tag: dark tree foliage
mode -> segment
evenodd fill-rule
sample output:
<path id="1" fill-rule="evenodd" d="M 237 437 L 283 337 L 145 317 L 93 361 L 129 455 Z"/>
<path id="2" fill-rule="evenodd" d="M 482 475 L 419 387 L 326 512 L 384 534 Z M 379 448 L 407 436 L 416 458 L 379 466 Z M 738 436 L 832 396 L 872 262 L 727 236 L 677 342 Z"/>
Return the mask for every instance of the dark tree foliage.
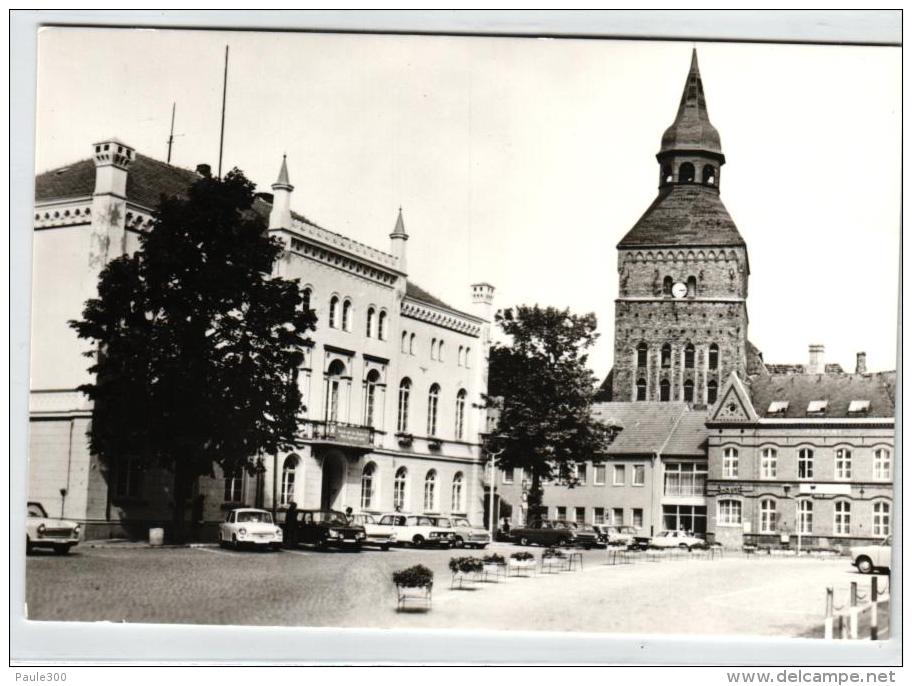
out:
<path id="1" fill-rule="evenodd" d="M 82 320 L 70 322 L 80 337 L 97 343 L 97 354 L 92 351 L 94 382 L 80 387 L 94 403 L 89 445 L 111 472 L 128 459 L 144 467 L 163 467 L 173 472 L 174 535 L 182 534 L 184 508 L 196 478 L 212 474 L 216 464 L 229 474 L 243 468 L 252 473 L 257 453 L 272 453 L 295 445 L 302 399 L 295 380 L 307 331 L 315 328 L 314 312 L 302 310 L 302 297 L 296 282 L 271 276 L 273 263 L 283 250 L 280 242 L 267 236 L 264 220 L 252 210 L 254 186 L 235 168 L 222 179 L 203 177 L 190 188 L 186 197 L 162 198 L 153 228 L 141 236 L 137 253 L 112 260 L 100 274 L 97 297 L 86 302 Z"/>
<path id="2" fill-rule="evenodd" d="M 585 460 L 600 460 L 609 441 L 608 429 L 592 418 L 591 407 L 596 390 L 595 378 L 587 366 L 587 351 L 597 339 L 595 314 L 575 315 L 567 309 L 522 306 L 497 312 L 495 320 L 510 340 L 510 344 L 497 344 L 490 350 L 489 403 L 500 411 L 494 449 L 503 450 L 498 459 L 499 465 L 509 468 L 522 468 L 532 475 L 528 498 L 528 512 L 532 517 L 541 505 L 542 481 L 554 479 L 567 484 L 570 480 L 572 464 Z"/>

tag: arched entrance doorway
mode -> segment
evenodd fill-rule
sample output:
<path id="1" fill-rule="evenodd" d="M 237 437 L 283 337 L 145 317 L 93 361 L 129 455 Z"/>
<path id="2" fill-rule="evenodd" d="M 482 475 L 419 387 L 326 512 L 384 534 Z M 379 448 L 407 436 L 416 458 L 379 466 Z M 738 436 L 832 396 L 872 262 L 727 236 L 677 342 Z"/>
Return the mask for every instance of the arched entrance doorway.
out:
<path id="1" fill-rule="evenodd" d="M 323 455 L 322 465 L 321 509 L 340 509 L 342 501 L 341 495 L 345 480 L 346 463 L 344 456 L 340 453 L 334 451 Z"/>

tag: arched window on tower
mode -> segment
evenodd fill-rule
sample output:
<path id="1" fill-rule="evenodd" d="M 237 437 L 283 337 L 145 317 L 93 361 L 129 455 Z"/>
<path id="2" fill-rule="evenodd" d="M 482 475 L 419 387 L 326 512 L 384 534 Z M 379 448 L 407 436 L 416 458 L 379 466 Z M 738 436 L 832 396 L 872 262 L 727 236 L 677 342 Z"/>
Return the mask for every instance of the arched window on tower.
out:
<path id="1" fill-rule="evenodd" d="M 719 349 L 717 344 L 714 343 L 709 346 L 708 365 L 709 369 L 714 370 L 718 368 L 719 354 Z"/>
<path id="2" fill-rule="evenodd" d="M 685 346 L 684 355 L 684 366 L 686 369 L 690 369 L 694 368 L 695 350 L 693 344 L 689 343 Z"/>
<path id="3" fill-rule="evenodd" d="M 718 393 L 718 385 L 715 380 L 711 380 L 707 385 L 707 400 L 709 404 L 713 404 L 716 402 Z"/>
<path id="4" fill-rule="evenodd" d="M 338 296 L 333 296 L 330 301 L 329 310 L 329 328 L 338 328 L 338 319 L 339 315 L 338 311 L 339 307 L 339 300 Z"/>
<path id="5" fill-rule="evenodd" d="M 378 320 L 377 337 L 381 340 L 386 340 L 387 336 L 387 315 L 386 311 L 382 311 L 379 313 Z"/>
<path id="6" fill-rule="evenodd" d="M 663 281 L 663 296 L 667 297 L 671 297 L 672 293 L 673 280 L 671 276 L 666 276 Z"/>
<path id="7" fill-rule="evenodd" d="M 692 379 L 688 379 L 684 381 L 683 388 L 683 399 L 685 402 L 692 403 L 694 402 L 694 383 Z"/>
<path id="8" fill-rule="evenodd" d="M 636 401 L 645 401 L 647 393 L 647 381 L 643 378 L 639 378 L 636 383 Z"/>
<path id="9" fill-rule="evenodd" d="M 378 408 L 377 397 L 378 394 L 377 389 L 380 382 L 380 374 L 375 368 L 368 372 L 365 382 L 365 393 L 364 422 L 365 426 L 374 427 Z"/>
<path id="10" fill-rule="evenodd" d="M 673 180 L 672 168 L 668 165 L 662 165 L 661 170 L 661 183 L 664 185 L 672 182 Z"/>
<path id="11" fill-rule="evenodd" d="M 692 163 L 686 162 L 679 166 L 679 182 L 684 183 L 693 183 L 695 178 L 695 169 Z"/>
<path id="12" fill-rule="evenodd" d="M 342 329 L 345 331 L 351 331 L 352 309 L 352 304 L 350 300 L 346 299 L 343 303 L 342 310 Z"/>
<path id="13" fill-rule="evenodd" d="M 663 379 L 660 383 L 660 401 L 666 402 L 670 400 L 670 383 L 667 379 Z"/>
<path id="14" fill-rule="evenodd" d="M 641 342 L 637 347 L 637 368 L 647 368 L 648 351 L 648 347 L 645 342 Z"/>
<path id="15" fill-rule="evenodd" d="M 411 385 L 410 379 L 406 377 L 402 379 L 399 387 L 398 406 L 397 431 L 401 433 L 408 431 L 409 408 Z"/>
<path id="16" fill-rule="evenodd" d="M 696 294 L 696 288 L 697 284 L 696 277 L 692 276 L 689 276 L 686 281 L 687 289 L 687 298 L 694 298 Z"/>
<path id="17" fill-rule="evenodd" d="M 714 167 L 708 164 L 704 166 L 702 172 L 702 180 L 703 184 L 712 186 L 716 184 L 715 171 Z"/>
<path id="18" fill-rule="evenodd" d="M 438 414 L 440 386 L 435 383 L 429 388 L 428 401 L 427 428 L 427 435 L 434 438 L 437 434 L 438 424 Z"/>
<path id="19" fill-rule="evenodd" d="M 374 328 L 375 312 L 375 308 L 371 306 L 367 311 L 366 324 L 366 337 L 370 338 L 373 337 Z"/>
<path id="20" fill-rule="evenodd" d="M 672 356 L 670 344 L 667 343 L 662 345 L 661 352 L 661 367 L 671 367 L 671 356 Z"/>

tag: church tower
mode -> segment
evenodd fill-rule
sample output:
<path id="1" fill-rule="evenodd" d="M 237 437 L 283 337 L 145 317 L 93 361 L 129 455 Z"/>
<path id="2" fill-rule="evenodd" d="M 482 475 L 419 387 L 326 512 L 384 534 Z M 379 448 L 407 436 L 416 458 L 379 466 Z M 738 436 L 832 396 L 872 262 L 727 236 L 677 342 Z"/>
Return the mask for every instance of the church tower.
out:
<path id="1" fill-rule="evenodd" d="M 618 245 L 619 296 L 616 301 L 614 366 L 610 382 L 613 401 L 685 401 L 697 405 L 714 404 L 721 385 L 733 371 L 746 379 L 748 356 L 746 301 L 749 269 L 746 245 L 720 198 L 721 168 L 725 162 L 718 131 L 711 125 L 695 50 L 675 121 L 663 134 L 657 158 L 660 170 L 658 196 Z"/>

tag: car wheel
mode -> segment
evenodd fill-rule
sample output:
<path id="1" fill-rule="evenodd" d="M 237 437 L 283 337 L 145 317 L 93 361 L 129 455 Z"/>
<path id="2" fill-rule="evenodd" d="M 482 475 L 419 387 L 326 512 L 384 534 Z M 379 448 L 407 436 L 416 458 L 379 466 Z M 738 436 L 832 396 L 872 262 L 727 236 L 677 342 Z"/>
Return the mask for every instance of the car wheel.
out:
<path id="1" fill-rule="evenodd" d="M 239 548 L 239 543 L 237 539 L 236 535 L 232 535 L 232 547 L 236 552 Z"/>
<path id="2" fill-rule="evenodd" d="M 389 551 L 390 547 L 390 545 L 389 544 L 385 544 L 380 546 L 381 551 L 385 552 Z"/>
<path id="3" fill-rule="evenodd" d="M 866 556 L 862 556 L 857 559 L 855 564 L 859 572 L 863 574 L 871 574 L 874 568 L 871 559 Z"/>
<path id="4" fill-rule="evenodd" d="M 425 542 L 423 537 L 420 535 L 415 535 L 413 539 L 412 540 L 413 545 L 416 547 L 423 547 Z"/>
<path id="5" fill-rule="evenodd" d="M 454 540 L 454 547 L 456 547 L 461 548 L 467 546 L 462 538 L 457 536 Z"/>
<path id="6" fill-rule="evenodd" d="M 684 543 L 680 543 L 678 547 L 685 550 L 690 551 L 690 549 L 688 545 Z"/>
<path id="7" fill-rule="evenodd" d="M 480 544 L 476 547 L 480 550 L 483 550 L 487 548 L 488 544 Z"/>
<path id="8" fill-rule="evenodd" d="M 530 542 L 528 538 L 526 537 L 521 537 L 518 543 L 522 546 L 529 546 Z"/>
<path id="9" fill-rule="evenodd" d="M 70 544 L 59 544 L 54 546 L 54 553 L 57 555 L 68 555 L 70 548 Z"/>
<path id="10" fill-rule="evenodd" d="M 558 541 L 557 545 L 560 547 L 569 547 L 570 543 L 569 539 L 563 538 Z"/>

